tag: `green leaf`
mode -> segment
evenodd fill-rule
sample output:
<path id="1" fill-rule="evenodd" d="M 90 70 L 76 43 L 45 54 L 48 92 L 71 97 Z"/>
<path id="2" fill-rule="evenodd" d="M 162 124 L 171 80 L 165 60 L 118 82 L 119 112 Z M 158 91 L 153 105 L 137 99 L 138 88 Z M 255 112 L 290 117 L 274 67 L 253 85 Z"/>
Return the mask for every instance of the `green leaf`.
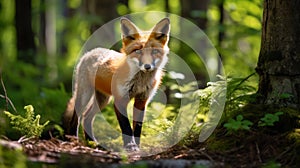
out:
<path id="1" fill-rule="evenodd" d="M 243 116 L 242 115 L 238 115 L 236 118 L 236 120 L 232 119 L 229 119 L 227 123 L 223 124 L 225 125 L 223 126 L 229 130 L 237 131 L 238 130 L 250 130 L 250 126 L 254 124 L 251 121 L 247 120 L 243 120 Z"/>
<path id="2" fill-rule="evenodd" d="M 239 115 L 236 117 L 237 121 L 242 121 L 243 120 L 243 116 L 241 115 Z"/>
<path id="3" fill-rule="evenodd" d="M 245 125 L 253 125 L 253 123 L 252 122 L 248 120 L 244 120 L 242 123 Z"/>
<path id="4" fill-rule="evenodd" d="M 293 95 L 288 93 L 282 93 L 279 97 L 282 99 L 288 99 L 292 97 L 293 97 Z"/>
<path id="5" fill-rule="evenodd" d="M 275 114 L 271 114 L 269 113 L 265 114 L 263 118 L 261 118 L 259 122 L 259 126 L 274 126 L 274 123 L 278 121 L 279 121 L 279 116 L 283 114 L 283 112 L 276 112 Z"/>

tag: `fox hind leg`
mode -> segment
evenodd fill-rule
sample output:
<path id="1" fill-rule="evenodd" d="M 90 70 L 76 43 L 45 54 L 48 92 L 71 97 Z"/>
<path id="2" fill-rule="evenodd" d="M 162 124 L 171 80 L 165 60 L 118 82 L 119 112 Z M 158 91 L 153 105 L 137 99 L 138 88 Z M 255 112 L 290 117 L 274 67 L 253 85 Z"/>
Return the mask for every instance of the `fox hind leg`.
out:
<path id="1" fill-rule="evenodd" d="M 91 140 L 96 142 L 96 140 L 94 136 L 93 128 L 93 124 L 96 113 L 98 112 L 106 106 L 109 101 L 109 96 L 97 91 L 95 91 L 96 98 L 94 95 L 93 98 L 92 96 L 93 102 L 83 116 L 83 124 L 85 137 L 87 140 Z"/>
<path id="2" fill-rule="evenodd" d="M 75 105 L 75 101 L 73 96 L 69 101 L 67 105 L 67 109 L 65 111 L 62 119 L 63 127 L 65 131 L 65 134 L 68 135 L 77 136 L 78 124 L 79 126 L 78 121 L 79 119 L 75 109 L 74 107 Z"/>

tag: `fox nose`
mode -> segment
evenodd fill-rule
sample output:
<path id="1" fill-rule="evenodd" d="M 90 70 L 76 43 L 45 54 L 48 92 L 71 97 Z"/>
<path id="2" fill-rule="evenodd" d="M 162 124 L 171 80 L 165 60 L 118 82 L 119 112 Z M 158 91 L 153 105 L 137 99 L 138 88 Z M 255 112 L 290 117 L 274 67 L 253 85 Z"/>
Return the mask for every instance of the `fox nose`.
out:
<path id="1" fill-rule="evenodd" d="M 147 70 L 151 69 L 151 65 L 149 64 L 145 64 L 144 66 L 145 70 Z"/>

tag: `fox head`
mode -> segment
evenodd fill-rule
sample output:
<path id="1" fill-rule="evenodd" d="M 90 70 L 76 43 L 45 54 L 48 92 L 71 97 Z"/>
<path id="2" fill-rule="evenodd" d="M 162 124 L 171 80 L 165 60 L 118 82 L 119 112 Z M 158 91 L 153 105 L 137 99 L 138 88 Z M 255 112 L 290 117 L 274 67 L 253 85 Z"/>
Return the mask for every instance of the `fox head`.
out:
<path id="1" fill-rule="evenodd" d="M 170 20 L 167 18 L 165 18 L 160 21 L 153 27 L 151 31 L 142 31 L 137 28 L 134 23 L 129 20 L 125 18 L 121 19 L 122 43 L 123 47 L 122 47 L 121 51 L 126 54 L 128 62 L 139 68 L 142 72 L 148 72 L 152 71 L 156 69 L 163 68 L 167 61 L 168 60 L 167 55 L 169 51 L 168 44 L 170 29 Z"/>

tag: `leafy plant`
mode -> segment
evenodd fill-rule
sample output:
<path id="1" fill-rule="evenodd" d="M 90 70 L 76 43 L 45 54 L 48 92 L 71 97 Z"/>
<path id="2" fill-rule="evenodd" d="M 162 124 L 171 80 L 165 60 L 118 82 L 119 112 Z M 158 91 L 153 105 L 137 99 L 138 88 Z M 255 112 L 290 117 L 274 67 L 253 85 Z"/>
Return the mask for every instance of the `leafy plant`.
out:
<path id="1" fill-rule="evenodd" d="M 18 115 L 11 114 L 10 112 L 6 111 L 3 112 L 10 118 L 10 122 L 13 127 L 14 128 L 19 131 L 24 135 L 27 137 L 40 137 L 42 132 L 45 127 L 49 122 L 50 121 L 46 121 L 44 124 L 40 125 L 40 115 L 34 115 L 34 109 L 32 105 L 28 105 L 23 108 L 26 110 L 25 115 L 25 117 Z"/>
<path id="2" fill-rule="evenodd" d="M 262 118 L 260 120 L 258 124 L 260 126 L 274 126 L 274 123 L 278 121 L 279 121 L 279 116 L 283 114 L 283 112 L 277 112 L 274 114 L 269 114 L 271 113 L 264 114 L 266 115 Z"/>
<path id="3" fill-rule="evenodd" d="M 250 126 L 254 124 L 252 122 L 248 120 L 244 120 L 243 116 L 242 115 L 238 115 L 236 118 L 236 120 L 231 118 L 232 119 L 229 119 L 227 123 L 224 124 L 224 128 L 225 127 L 229 130 L 237 131 L 238 130 L 250 130 Z"/>

